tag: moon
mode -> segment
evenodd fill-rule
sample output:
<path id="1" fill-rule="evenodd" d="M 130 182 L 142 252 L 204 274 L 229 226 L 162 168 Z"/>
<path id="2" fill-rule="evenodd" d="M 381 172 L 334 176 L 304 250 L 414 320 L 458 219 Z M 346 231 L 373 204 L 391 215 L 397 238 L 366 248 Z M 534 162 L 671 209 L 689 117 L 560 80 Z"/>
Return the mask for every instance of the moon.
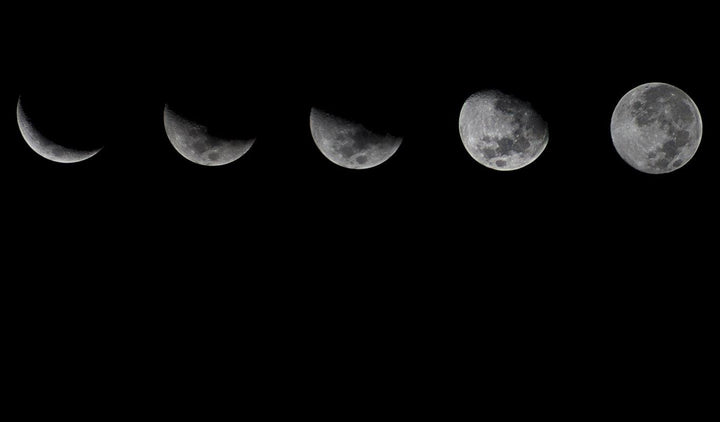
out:
<path id="1" fill-rule="evenodd" d="M 16 111 L 18 126 L 22 136 L 31 149 L 41 156 L 49 160 L 60 163 L 76 163 L 91 158 L 103 148 L 101 147 L 89 150 L 83 150 L 64 146 L 52 141 L 43 135 L 33 123 L 32 119 L 26 112 L 22 102 L 22 96 L 18 100 Z"/>
<path id="2" fill-rule="evenodd" d="M 208 127 L 188 119 L 166 105 L 164 112 L 164 125 L 166 133 L 174 148 L 185 158 L 195 163 L 206 166 L 218 166 L 228 164 L 238 159 L 246 153 L 254 143 L 255 139 L 225 139 L 210 135 Z"/>
<path id="3" fill-rule="evenodd" d="M 337 165 L 351 169 L 367 169 L 377 166 L 390 158 L 398 149 L 402 142 L 402 138 L 387 134 L 378 133 L 367 128 L 361 124 L 347 120 L 312 107 L 310 115 L 310 127 L 313 140 L 324 156 Z"/>
<path id="4" fill-rule="evenodd" d="M 536 160 L 546 147 L 549 139 L 548 126 L 539 114 L 528 103 L 511 96 L 495 90 L 476 92 L 466 100 L 462 107 L 459 118 L 460 137 L 467 151 L 477 162 L 491 169 L 505 171 L 518 169 L 526 166 Z"/>
<path id="5" fill-rule="evenodd" d="M 671 85 L 663 83 L 647 83 L 634 88 L 623 96 L 615 108 L 611 120 L 611 135 L 615 149 L 624 161 L 634 168 L 644 173 L 655 174 L 669 173 L 682 167 L 693 157 L 699 146 L 702 135 L 702 122 L 699 110 L 693 101 L 686 93 Z"/>

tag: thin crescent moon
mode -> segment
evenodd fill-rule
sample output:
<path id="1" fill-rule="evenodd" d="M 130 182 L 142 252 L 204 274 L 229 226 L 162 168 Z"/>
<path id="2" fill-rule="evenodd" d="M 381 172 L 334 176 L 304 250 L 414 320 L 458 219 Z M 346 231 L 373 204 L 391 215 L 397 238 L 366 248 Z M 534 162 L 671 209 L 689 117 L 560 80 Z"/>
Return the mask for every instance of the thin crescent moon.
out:
<path id="1" fill-rule="evenodd" d="M 92 157 L 100 151 L 102 147 L 91 150 L 80 150 L 67 147 L 58 144 L 52 141 L 40 133 L 32 124 L 32 119 L 28 117 L 22 105 L 22 97 L 19 97 L 17 107 L 17 120 L 19 129 L 23 138 L 32 150 L 41 156 L 51 161 L 62 163 L 74 163 L 82 161 Z"/>

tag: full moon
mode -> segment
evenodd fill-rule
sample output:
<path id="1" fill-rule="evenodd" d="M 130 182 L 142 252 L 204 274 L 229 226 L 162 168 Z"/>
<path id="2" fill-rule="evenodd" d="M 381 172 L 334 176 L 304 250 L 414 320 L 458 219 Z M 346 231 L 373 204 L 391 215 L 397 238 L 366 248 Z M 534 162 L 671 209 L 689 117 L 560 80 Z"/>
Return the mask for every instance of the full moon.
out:
<path id="1" fill-rule="evenodd" d="M 73 148 L 61 145 L 47 138 L 35 125 L 31 117 L 27 115 L 25 108 L 23 107 L 22 96 L 18 100 L 16 111 L 18 126 L 22 136 L 31 149 L 41 156 L 49 160 L 60 163 L 74 163 L 82 161 L 92 157 L 100 151 L 103 147 L 87 150 Z"/>
<path id="2" fill-rule="evenodd" d="M 641 172 L 652 174 L 669 173 L 685 165 L 694 155 L 698 148 L 702 135 L 702 122 L 698 108 L 688 95 L 674 86 L 663 83 L 647 83 L 633 89 L 624 95 L 615 108 L 611 121 L 611 135 L 615 149 L 625 162 Z"/>
<path id="3" fill-rule="evenodd" d="M 377 166 L 391 157 L 398 149 L 403 139 L 389 134 L 382 134 L 372 131 L 361 124 L 338 117 L 312 107 L 310 115 L 310 128 L 313 139 L 320 150 L 328 159 L 337 165 L 351 169 L 365 169 Z"/>
<path id="4" fill-rule="evenodd" d="M 166 105 L 164 112 L 164 124 L 166 133 L 174 148 L 185 158 L 195 163 L 207 166 L 219 166 L 233 162 L 245 154 L 254 143 L 255 139 L 224 139 L 211 135 L 208 127 L 188 119 Z"/>
<path id="5" fill-rule="evenodd" d="M 533 162 L 546 148 L 549 136 L 547 124 L 530 104 L 498 91 L 491 90 L 474 93 L 466 100 L 460 112 L 459 123 L 460 136 L 467 151 L 479 163 L 491 169 L 506 171 L 519 169 Z"/>

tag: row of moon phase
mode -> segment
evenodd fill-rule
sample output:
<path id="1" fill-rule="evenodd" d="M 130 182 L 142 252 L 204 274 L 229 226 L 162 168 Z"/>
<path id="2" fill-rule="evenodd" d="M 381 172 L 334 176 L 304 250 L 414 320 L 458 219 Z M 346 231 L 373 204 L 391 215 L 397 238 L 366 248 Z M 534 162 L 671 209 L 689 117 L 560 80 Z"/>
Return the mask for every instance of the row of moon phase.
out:
<path id="1" fill-rule="evenodd" d="M 698 108 L 688 95 L 674 86 L 663 83 L 647 83 L 630 90 L 618 102 L 611 119 L 611 137 L 616 150 L 623 160 L 637 170 L 651 174 L 668 173 L 681 167 L 693 157 L 698 148 L 702 135 L 702 121 Z M 495 90 L 476 92 L 464 102 L 459 115 L 460 137 L 468 153 L 479 163 L 489 168 L 504 171 L 520 169 L 535 161 L 545 149 L 549 140 L 548 125 L 529 103 Z M 388 160 L 400 147 L 403 138 L 370 130 L 363 125 L 314 108 L 310 111 L 310 127 L 312 138 L 323 155 L 335 164 L 352 169 L 365 169 L 377 166 Z M 215 166 L 228 164 L 242 157 L 253 145 L 255 139 L 224 139 L 211 135 L 209 128 L 187 118 L 166 105 L 164 112 L 165 131 L 174 148 L 185 158 L 200 165 Z M 22 137 L 33 150 L 43 157 L 56 162 L 73 163 L 85 160 L 95 155 L 102 149 L 82 150 L 61 145 L 43 135 L 28 116 L 20 97 L 17 107 L 17 120 Z"/>

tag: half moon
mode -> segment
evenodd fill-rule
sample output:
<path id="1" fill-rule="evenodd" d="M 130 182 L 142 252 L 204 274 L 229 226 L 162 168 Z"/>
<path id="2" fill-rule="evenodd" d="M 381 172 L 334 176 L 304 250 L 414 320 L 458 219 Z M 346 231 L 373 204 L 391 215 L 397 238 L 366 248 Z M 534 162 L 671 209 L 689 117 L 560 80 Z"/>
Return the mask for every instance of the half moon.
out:
<path id="1" fill-rule="evenodd" d="M 211 135 L 208 127 L 183 117 L 166 104 L 164 112 L 164 125 L 166 133 L 173 146 L 183 157 L 197 164 L 208 166 L 218 166 L 228 164 L 238 159 L 246 153 L 254 143 L 255 139 L 224 139 Z"/>
<path id="2" fill-rule="evenodd" d="M 19 97 L 17 107 L 17 120 L 19 129 L 23 138 L 33 151 L 45 158 L 52 161 L 60 163 L 74 163 L 82 161 L 92 157 L 100 151 L 102 147 L 90 150 L 83 150 L 66 147 L 54 142 L 46 137 L 33 125 L 32 120 L 26 113 L 22 103 L 22 97 Z"/>
<path id="3" fill-rule="evenodd" d="M 310 124 L 311 134 L 317 146 L 326 158 L 340 166 L 351 169 L 365 169 L 377 166 L 390 158 L 399 149 L 403 138 L 375 132 L 358 123 L 350 121 L 312 107 L 310 115 Z"/>

